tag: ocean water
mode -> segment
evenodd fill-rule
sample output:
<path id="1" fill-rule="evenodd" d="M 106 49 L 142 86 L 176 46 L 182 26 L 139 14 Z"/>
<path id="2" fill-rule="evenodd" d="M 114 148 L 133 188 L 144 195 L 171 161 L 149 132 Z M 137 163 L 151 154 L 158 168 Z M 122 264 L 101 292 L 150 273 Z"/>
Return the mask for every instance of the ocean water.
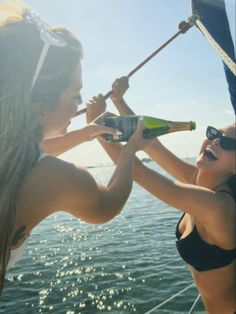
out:
<path id="1" fill-rule="evenodd" d="M 134 184 L 131 195 L 122 212 L 110 222 L 102 225 L 91 225 L 83 222 L 64 212 L 60 212 L 51 216 L 34 229 L 30 238 L 23 258 L 7 276 L 4 292 L 0 298 L 0 313 L 15 314 L 53 313 L 62 314 L 88 314 L 99 313 L 124 314 L 133 313 L 144 314 L 186 287 L 192 284 L 192 279 L 187 266 L 178 255 L 175 244 L 175 227 L 181 213 L 159 201 L 136 184 Z M 188 313 L 198 294 L 194 286 L 152 313 Z M 113 166 L 88 169 L 96 179 L 103 184 L 107 183 L 114 170 Z M 205 313 L 201 302 L 197 305 L 195 313 Z M 147 165 L 155 169 L 159 168 L 151 162 Z"/>

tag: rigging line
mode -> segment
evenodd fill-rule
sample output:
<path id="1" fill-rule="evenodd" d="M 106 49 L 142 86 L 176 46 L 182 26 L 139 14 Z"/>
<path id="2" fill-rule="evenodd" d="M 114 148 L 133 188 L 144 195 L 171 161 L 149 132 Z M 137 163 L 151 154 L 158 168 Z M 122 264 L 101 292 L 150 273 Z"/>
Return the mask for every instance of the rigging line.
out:
<path id="1" fill-rule="evenodd" d="M 152 312 L 159 308 L 165 304 L 166 304 L 179 295 L 186 291 L 190 288 L 196 284 L 193 283 L 191 284 L 185 288 L 169 298 L 164 301 L 147 312 L 143 313 L 145 314 L 149 314 L 154 313 Z"/>
<path id="2" fill-rule="evenodd" d="M 197 304 L 201 297 L 200 293 L 195 300 L 188 314 L 192 314 Z"/>
<path id="3" fill-rule="evenodd" d="M 236 76 L 236 65 L 235 63 L 228 55 L 219 45 L 210 34 L 198 17 L 197 19 L 196 17 L 195 24 L 200 30 L 207 39 L 212 46 L 225 64 L 226 64 L 230 71 Z"/>
<path id="4" fill-rule="evenodd" d="M 177 37 L 181 34 L 183 34 L 187 32 L 194 24 L 192 17 L 190 17 L 186 20 L 188 21 L 183 21 L 179 24 L 178 29 L 179 27 L 179 31 L 177 32 L 162 45 L 157 49 L 143 61 L 137 66 L 132 70 L 129 72 L 127 76 L 130 77 L 146 64 L 146 63 L 156 55 L 170 43 Z M 86 112 L 86 108 L 84 108 L 76 113 L 75 117 Z M 111 96 L 112 92 L 112 90 L 111 90 L 105 94 L 104 97 L 105 100 Z"/>

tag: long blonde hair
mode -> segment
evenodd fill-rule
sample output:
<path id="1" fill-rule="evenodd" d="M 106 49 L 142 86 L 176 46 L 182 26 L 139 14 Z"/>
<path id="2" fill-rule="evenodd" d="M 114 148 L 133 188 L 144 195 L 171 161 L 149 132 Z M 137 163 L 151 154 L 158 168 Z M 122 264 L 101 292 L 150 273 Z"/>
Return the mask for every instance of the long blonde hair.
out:
<path id="1" fill-rule="evenodd" d="M 42 116 L 45 111 L 56 109 L 61 92 L 68 86 L 73 70 L 82 56 L 82 50 L 80 42 L 68 31 L 63 28 L 54 28 L 53 31 L 60 35 L 67 43 L 67 47 L 59 48 L 51 46 L 49 50 L 39 76 L 32 91 L 31 90 L 32 79 L 42 50 L 43 44 L 38 31 L 34 26 L 26 21 L 22 21 L 8 24 L 0 27 L 0 291 L 3 289 L 5 274 L 12 244 L 14 223 L 15 223 L 16 201 L 18 191 L 26 175 L 38 160 L 40 152 L 39 147 L 39 143 L 42 137 Z"/>

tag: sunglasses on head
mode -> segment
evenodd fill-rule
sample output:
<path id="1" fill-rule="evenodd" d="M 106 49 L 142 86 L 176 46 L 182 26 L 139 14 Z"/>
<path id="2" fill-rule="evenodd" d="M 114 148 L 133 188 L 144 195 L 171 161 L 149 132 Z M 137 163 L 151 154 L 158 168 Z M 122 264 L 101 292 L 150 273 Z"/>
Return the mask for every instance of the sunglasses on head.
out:
<path id="1" fill-rule="evenodd" d="M 236 151 L 236 140 L 232 138 L 228 137 L 227 137 L 220 132 L 220 131 L 215 128 L 211 126 L 208 126 L 206 131 L 206 135 L 207 139 L 211 141 L 215 139 L 219 139 L 219 142 L 222 149 L 230 151 Z"/>
<path id="2" fill-rule="evenodd" d="M 35 71 L 32 82 L 31 88 L 32 90 L 37 80 L 45 60 L 49 49 L 51 46 L 58 47 L 64 47 L 68 44 L 64 41 L 65 40 L 51 30 L 50 31 L 49 25 L 44 22 L 32 9 L 28 8 L 27 9 L 23 15 L 24 20 L 25 20 L 32 24 L 38 29 L 40 36 L 41 39 L 44 43 L 38 62 Z"/>
<path id="3" fill-rule="evenodd" d="M 37 80 L 43 65 L 49 49 L 51 46 L 58 47 L 58 48 L 68 46 L 64 39 L 50 29 L 49 25 L 42 20 L 29 6 L 22 1 L 17 0 L 11 1 L 13 0 L 4 1 L 3 4 L 1 0 L 0 1 L 0 26 L 5 25 L 9 23 L 13 23 L 18 22 L 23 20 L 34 25 L 39 32 L 40 37 L 44 44 L 36 67 L 34 75 L 32 79 L 31 90 L 33 88 Z"/>

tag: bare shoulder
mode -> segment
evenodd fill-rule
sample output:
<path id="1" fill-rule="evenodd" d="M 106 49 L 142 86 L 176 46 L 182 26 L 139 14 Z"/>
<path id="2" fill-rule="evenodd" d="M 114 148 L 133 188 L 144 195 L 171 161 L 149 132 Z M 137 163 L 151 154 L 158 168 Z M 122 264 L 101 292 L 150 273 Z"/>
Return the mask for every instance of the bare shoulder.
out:
<path id="1" fill-rule="evenodd" d="M 53 157 L 48 156 L 41 160 L 30 172 L 27 176 L 20 190 L 17 202 L 17 216 L 18 220 L 22 220 L 22 224 L 26 224 L 31 229 L 34 227 L 49 215 L 57 211 L 66 211 L 86 220 L 86 212 L 98 202 L 99 194 L 99 188 L 96 182 L 87 170 L 76 166 L 72 164 Z"/>
<path id="2" fill-rule="evenodd" d="M 86 169 L 64 161 L 57 158 L 48 156 L 38 163 L 34 169 L 32 169 L 31 176 L 34 182 L 38 185 L 38 189 L 42 190 L 42 192 L 50 191 L 50 193 L 53 197 L 56 193 L 57 199 L 62 199 L 69 193 L 74 193 L 75 189 L 78 194 L 78 188 L 84 190 L 88 185 L 92 185 L 96 186 L 96 183 L 93 178 L 90 174 Z M 57 200 L 55 204 L 58 204 Z"/>
<path id="3" fill-rule="evenodd" d="M 215 213 L 212 214 L 212 226 L 214 223 L 214 228 L 211 229 L 216 231 L 215 237 L 218 238 L 220 244 L 224 246 L 228 249 L 235 247 L 236 243 L 235 244 L 236 221 L 236 205 L 234 200 L 232 196 L 228 193 L 222 190 L 215 191 L 217 198 L 219 202 L 219 206 L 216 208 Z"/>
<path id="4" fill-rule="evenodd" d="M 236 216 L 236 204 L 234 199 L 230 191 L 226 188 L 222 189 L 220 189 L 215 192 L 221 206 L 219 206 L 218 210 L 219 216 L 219 220 L 223 219 L 225 221 L 231 224 L 233 223 L 235 226 Z"/>
<path id="5" fill-rule="evenodd" d="M 86 169 L 64 161 L 60 159 L 55 157 L 48 156 L 41 160 L 32 171 L 31 175 L 38 180 L 44 184 L 44 186 L 50 188 L 53 192 L 53 188 L 54 189 L 59 192 L 60 190 L 66 193 L 68 188 L 70 191 L 72 187 L 73 189 L 72 183 L 76 184 L 76 189 L 79 183 L 80 184 L 95 182 L 94 181 L 91 175 Z"/>

